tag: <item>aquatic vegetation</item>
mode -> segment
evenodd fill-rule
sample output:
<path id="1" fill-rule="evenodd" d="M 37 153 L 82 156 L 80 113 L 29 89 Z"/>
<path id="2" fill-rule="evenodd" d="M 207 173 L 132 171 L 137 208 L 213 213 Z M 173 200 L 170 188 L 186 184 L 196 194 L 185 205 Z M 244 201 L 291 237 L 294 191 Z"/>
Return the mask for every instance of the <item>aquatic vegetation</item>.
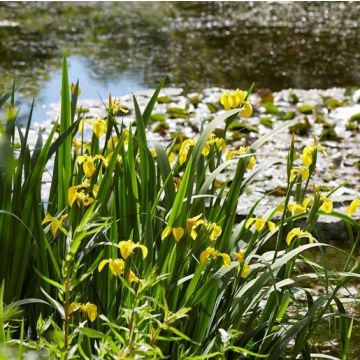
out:
<path id="1" fill-rule="evenodd" d="M 305 104 L 298 106 L 298 111 L 303 114 L 312 114 L 314 109 L 315 108 L 311 105 Z"/>
<path id="2" fill-rule="evenodd" d="M 246 198 L 249 185 L 260 172 L 274 165 L 257 161 L 262 144 L 279 132 L 295 125 L 298 119 L 283 123 L 247 146 L 234 146 L 227 135 L 231 123 L 242 117 L 250 117 L 253 110 L 249 97 L 251 89 L 226 92 L 219 100 L 226 109 L 205 126 L 195 138 L 189 138 L 177 133 L 167 145 L 148 140 L 147 127 L 154 119 L 153 108 L 165 83 L 164 78 L 144 109 L 140 110 L 137 98 L 133 96 L 135 123 L 126 128 L 116 117 L 126 110 L 120 102 L 110 96 L 106 108 L 106 118 L 85 120 L 85 114 L 77 111 L 78 86 L 70 88 L 64 59 L 62 83 L 60 126 L 55 125 L 43 144 L 41 131 L 35 151 L 30 151 L 27 140 L 31 119 L 31 113 L 25 131 L 16 127 L 16 112 L 12 111 L 0 126 L 0 207 L 0 278 L 4 281 L 0 288 L 0 349 L 13 349 L 17 356 L 33 351 L 45 353 L 45 358 L 149 358 L 154 359 L 261 358 L 276 359 L 314 356 L 322 352 L 315 335 L 329 326 L 329 337 L 341 339 L 335 350 L 338 357 L 347 359 L 353 323 L 357 319 L 345 305 L 359 300 L 355 296 L 344 299 L 340 290 L 359 277 L 360 267 L 356 252 L 359 244 L 360 225 L 353 217 L 359 206 L 359 199 L 353 199 L 346 214 L 334 210 L 337 189 L 326 190 L 312 183 L 319 154 L 326 156 L 326 149 L 316 141 L 300 150 L 296 150 L 294 136 L 286 157 L 277 160 L 286 164 L 286 181 L 277 206 L 269 213 L 261 213 L 258 206 L 266 195 L 250 205 L 245 219 L 237 220 L 237 205 Z M 318 216 L 338 217 L 346 224 L 350 240 L 346 263 L 339 272 L 327 267 L 323 252 L 334 245 L 321 243 L 317 237 Z M 53 162 L 50 190 L 45 199 L 41 194 L 43 174 Z M 14 109 L 14 92 L 0 97 L 2 107 L 9 102 Z M 83 126 L 91 125 L 91 139 L 84 139 Z M 311 249 L 323 260 L 315 263 L 308 256 Z M 15 146 L 15 137 L 20 137 L 20 149 Z M 311 289 L 314 282 L 325 291 Z M 232 172 L 220 178 L 224 171 L 232 168 Z M 13 309 L 23 308 L 22 315 Z"/>

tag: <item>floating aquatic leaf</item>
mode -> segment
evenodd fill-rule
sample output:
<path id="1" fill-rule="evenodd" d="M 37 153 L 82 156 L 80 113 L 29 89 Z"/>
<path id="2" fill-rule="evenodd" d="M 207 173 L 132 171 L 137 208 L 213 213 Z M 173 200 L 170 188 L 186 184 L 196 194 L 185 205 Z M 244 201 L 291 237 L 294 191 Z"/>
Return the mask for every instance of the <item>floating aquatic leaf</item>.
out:
<path id="1" fill-rule="evenodd" d="M 304 104 L 299 106 L 297 107 L 299 108 L 297 108 L 300 113 L 305 114 L 312 114 L 313 112 L 314 107 L 312 105 Z"/>

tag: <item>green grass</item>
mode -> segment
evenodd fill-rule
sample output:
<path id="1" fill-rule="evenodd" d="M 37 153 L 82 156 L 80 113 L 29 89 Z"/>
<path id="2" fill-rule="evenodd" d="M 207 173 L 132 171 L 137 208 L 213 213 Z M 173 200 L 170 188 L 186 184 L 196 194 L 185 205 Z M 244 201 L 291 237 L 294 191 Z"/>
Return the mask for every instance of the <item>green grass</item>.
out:
<path id="1" fill-rule="evenodd" d="M 355 252 L 358 247 L 360 225 L 350 217 L 325 206 L 336 196 L 308 190 L 309 182 L 316 169 L 318 146 L 311 147 L 311 162 L 294 160 L 297 156 L 293 139 L 286 159 L 288 180 L 286 194 L 276 209 L 249 225 L 259 202 L 254 203 L 245 220 L 236 223 L 237 203 L 246 198 L 246 190 L 257 175 L 272 164 L 257 164 L 252 168 L 252 158 L 266 140 L 297 122 L 291 121 L 276 129 L 233 158 L 226 161 L 222 145 L 231 122 L 238 118 L 241 108 L 227 111 L 210 122 L 196 139 L 172 161 L 168 159 L 176 146 L 148 142 L 146 134 L 152 111 L 164 83 L 163 79 L 145 109 L 141 111 L 134 96 L 136 127 L 125 128 L 116 120 L 117 104 L 111 97 L 106 105 L 106 125 L 99 140 L 95 130 L 90 146 L 86 146 L 79 134 L 83 113 L 76 112 L 77 90 L 70 93 L 66 62 L 64 58 L 61 97 L 60 131 L 56 135 L 57 123 L 44 141 L 40 131 L 36 149 L 31 153 L 28 144 L 31 112 L 25 131 L 16 125 L 15 116 L 4 120 L 0 128 L 1 161 L 0 166 L 0 278 L 3 282 L 0 293 L 0 351 L 10 358 L 9 352 L 21 358 L 24 353 L 34 351 L 45 358 L 171 359 L 256 359 L 315 358 L 321 351 L 314 339 L 327 323 L 330 338 L 339 338 L 339 346 L 334 351 L 336 358 L 349 359 L 349 346 L 354 318 L 345 308 L 337 292 L 359 277 L 360 266 Z M 347 227 L 351 244 L 347 254 L 348 260 L 340 272 L 310 261 L 307 256 L 309 248 L 319 252 L 330 245 L 316 241 L 316 223 L 320 214 L 341 219 Z M 48 199 L 41 198 L 42 179 L 46 166 L 54 158 L 55 165 Z M 220 173 L 235 163 L 235 172 L 219 187 L 216 180 Z M 285 239 L 301 218 L 306 223 L 288 245 Z M 3 109 L 14 102 L 14 90 L 0 98 Z M 326 291 L 315 296 L 308 290 L 314 281 Z M 126 240 L 136 245 L 127 255 L 118 242 Z M 213 137 L 212 133 L 219 128 L 224 128 L 223 138 Z M 78 150 L 71 146 L 75 136 L 82 143 Z M 306 207 L 303 202 L 309 192 L 312 200 Z M 302 210 L 294 211 L 293 197 Z M 15 144 L 15 137 L 20 137 L 20 149 Z M 180 185 L 174 182 L 179 173 Z M 100 122 L 87 126 L 101 126 Z M 309 178 L 302 172 L 306 168 Z M 86 154 L 87 160 L 79 161 Z"/>

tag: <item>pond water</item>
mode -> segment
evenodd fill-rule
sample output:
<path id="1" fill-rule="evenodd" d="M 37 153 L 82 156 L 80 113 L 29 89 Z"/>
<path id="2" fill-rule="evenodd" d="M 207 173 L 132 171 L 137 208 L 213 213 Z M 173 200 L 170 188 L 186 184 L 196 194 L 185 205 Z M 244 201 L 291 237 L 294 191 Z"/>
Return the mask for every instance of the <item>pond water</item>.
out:
<path id="1" fill-rule="evenodd" d="M 196 91 L 209 86 L 236 87 L 248 87 L 254 80 L 258 87 L 267 87 L 276 90 L 284 88 L 323 88 L 360 84 L 360 29 L 359 25 L 360 4 L 343 2 L 200 2 L 144 2 L 92 3 L 0 2 L 0 75 L 2 79 L 0 90 L 9 87 L 15 74 L 23 100 L 37 97 L 37 115 L 44 113 L 43 106 L 58 99 L 59 90 L 60 60 L 65 51 L 70 57 L 70 71 L 72 80 L 80 79 L 84 97 L 106 97 L 109 91 L 119 95 L 146 88 L 153 88 L 164 74 L 168 74 L 170 86 L 182 87 L 189 91 Z"/>

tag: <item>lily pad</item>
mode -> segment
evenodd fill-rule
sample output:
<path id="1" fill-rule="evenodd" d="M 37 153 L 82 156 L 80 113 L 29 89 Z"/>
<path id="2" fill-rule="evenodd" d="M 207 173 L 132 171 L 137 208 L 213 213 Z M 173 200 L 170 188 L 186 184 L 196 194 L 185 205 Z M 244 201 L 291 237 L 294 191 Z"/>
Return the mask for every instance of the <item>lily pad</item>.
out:
<path id="1" fill-rule="evenodd" d="M 185 119 L 189 118 L 189 112 L 188 107 L 184 108 L 175 107 L 171 107 L 167 109 L 167 113 L 169 117 L 169 118 L 173 119 L 177 118 L 181 118 Z"/>
<path id="2" fill-rule="evenodd" d="M 350 121 L 354 121 L 353 122 L 355 121 L 360 122 L 360 113 L 358 113 L 353 115 L 352 115 L 350 119 Z"/>
<path id="3" fill-rule="evenodd" d="M 195 107 L 196 107 L 201 103 L 202 97 L 199 95 L 195 95 L 191 97 L 190 96 L 189 100 L 191 104 Z"/>
<path id="4" fill-rule="evenodd" d="M 290 93 L 288 96 L 288 100 L 289 104 L 296 105 L 299 101 L 299 100 L 298 96 L 294 93 Z"/>
<path id="5" fill-rule="evenodd" d="M 273 123 L 271 117 L 269 116 L 264 116 L 260 118 L 260 123 L 265 126 L 269 128 L 272 128 L 273 127 Z"/>
<path id="6" fill-rule="evenodd" d="M 263 105 L 267 114 L 277 114 L 279 111 L 278 107 L 273 103 L 269 102 L 264 104 Z"/>
<path id="7" fill-rule="evenodd" d="M 169 103 L 171 102 L 171 98 L 169 96 L 165 95 L 166 96 L 160 96 L 157 98 L 157 102 L 160 104 L 164 104 Z"/>
<path id="8" fill-rule="evenodd" d="M 359 124 L 357 122 L 353 121 L 348 121 L 346 125 L 346 130 L 349 131 L 358 131 L 359 129 Z"/>
<path id="9" fill-rule="evenodd" d="M 323 102 L 325 106 L 326 106 L 328 110 L 333 110 L 343 105 L 344 103 L 345 102 L 334 98 L 328 97 L 323 97 Z"/>
<path id="10" fill-rule="evenodd" d="M 158 133 L 161 132 L 165 131 L 169 129 L 169 124 L 165 121 L 161 121 L 153 130 L 153 131 Z"/>
<path id="11" fill-rule="evenodd" d="M 312 105 L 304 104 L 299 106 L 298 107 L 298 111 L 303 114 L 312 114 L 313 112 L 314 107 Z"/>
<path id="12" fill-rule="evenodd" d="M 251 125 L 238 121 L 234 121 L 228 126 L 229 130 L 234 130 L 239 131 L 243 133 L 247 134 L 251 132 L 258 132 L 258 129 Z"/>
<path id="13" fill-rule="evenodd" d="M 296 114 L 294 111 L 290 111 L 286 112 L 279 112 L 277 115 L 279 120 L 284 121 L 286 121 L 291 120 L 295 118 Z"/>
<path id="14" fill-rule="evenodd" d="M 150 118 L 150 122 L 161 122 L 166 120 L 166 116 L 164 114 L 158 113 L 154 113 L 152 114 L 151 114 Z"/>
<path id="15" fill-rule="evenodd" d="M 305 118 L 300 122 L 293 126 L 289 127 L 289 133 L 293 133 L 300 136 L 305 136 L 309 134 L 309 131 L 311 127 L 311 125 L 307 117 L 303 117 Z"/>
<path id="16" fill-rule="evenodd" d="M 341 139 L 337 134 L 335 130 L 333 125 L 331 125 L 327 124 L 323 126 L 323 131 L 321 132 L 320 141 L 338 141 Z"/>

